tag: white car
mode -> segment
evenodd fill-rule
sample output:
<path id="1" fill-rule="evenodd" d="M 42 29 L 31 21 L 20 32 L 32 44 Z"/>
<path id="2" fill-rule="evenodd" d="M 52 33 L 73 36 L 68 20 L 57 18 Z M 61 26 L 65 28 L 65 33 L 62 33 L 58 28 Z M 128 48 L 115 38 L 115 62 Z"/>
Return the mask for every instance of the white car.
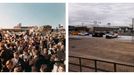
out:
<path id="1" fill-rule="evenodd" d="M 83 36 L 89 35 L 89 33 L 85 32 L 81 32 L 79 33 L 78 34 L 78 35 Z"/>
<path id="2" fill-rule="evenodd" d="M 116 33 L 108 33 L 107 35 L 106 33 L 106 38 L 117 38 L 118 36 L 118 34 Z"/>

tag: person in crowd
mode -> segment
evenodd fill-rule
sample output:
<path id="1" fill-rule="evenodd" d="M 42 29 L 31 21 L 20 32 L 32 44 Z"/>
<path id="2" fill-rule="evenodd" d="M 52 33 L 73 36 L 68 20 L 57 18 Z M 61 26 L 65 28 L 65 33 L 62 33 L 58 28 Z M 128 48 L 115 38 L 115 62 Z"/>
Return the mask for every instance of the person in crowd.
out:
<path id="1" fill-rule="evenodd" d="M 5 45 L 6 44 L 1 44 L 0 51 L 0 57 L 3 64 L 4 66 L 6 62 L 6 61 L 12 58 L 13 56 L 13 52 L 11 50 L 6 48 Z"/>
<path id="2" fill-rule="evenodd" d="M 19 52 L 15 52 L 14 55 L 15 56 L 11 59 L 12 61 L 14 66 L 17 66 L 18 65 L 22 67 L 22 70 L 27 71 L 27 67 L 28 67 L 24 61 L 24 60 L 19 57 Z"/>
<path id="3" fill-rule="evenodd" d="M 31 67 L 31 72 L 38 72 L 37 68 L 34 66 Z"/>
<path id="4" fill-rule="evenodd" d="M 48 72 L 47 65 L 46 64 L 42 64 L 40 68 L 40 72 Z"/>
<path id="5" fill-rule="evenodd" d="M 65 66 L 62 62 L 58 67 L 58 72 L 65 72 Z"/>
<path id="6" fill-rule="evenodd" d="M 1 33 L 0 34 L 0 43 L 3 39 L 3 37 Z"/>
<path id="7" fill-rule="evenodd" d="M 12 72 L 23 72 L 22 67 L 19 65 L 14 67 L 14 71 Z"/>
<path id="8" fill-rule="evenodd" d="M 13 62 L 12 60 L 8 60 L 5 65 L 2 69 L 1 71 L 4 72 L 13 72 L 14 67 Z"/>

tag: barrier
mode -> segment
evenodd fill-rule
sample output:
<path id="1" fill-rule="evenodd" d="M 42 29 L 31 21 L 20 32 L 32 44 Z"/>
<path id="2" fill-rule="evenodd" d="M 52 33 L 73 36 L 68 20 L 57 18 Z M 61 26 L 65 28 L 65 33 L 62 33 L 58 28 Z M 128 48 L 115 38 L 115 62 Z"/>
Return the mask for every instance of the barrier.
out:
<path id="1" fill-rule="evenodd" d="M 71 71 L 71 72 L 83 72 L 83 68 L 88 68 L 88 69 L 91 69 L 94 70 L 94 72 L 134 72 L 134 65 L 129 65 L 129 64 L 122 64 L 122 63 L 117 63 L 117 62 L 110 62 L 110 61 L 98 60 L 98 59 L 89 59 L 90 58 L 76 57 L 76 56 L 69 56 L 69 59 L 78 59 L 78 63 L 73 63 L 71 61 L 69 61 L 69 66 L 74 65 L 74 66 L 78 66 L 79 67 L 79 71 L 72 70 L 72 68 L 69 68 L 69 71 Z M 83 60 L 89 60 L 89 61 L 92 61 L 94 63 L 92 64 L 93 66 L 87 66 L 87 65 L 82 64 Z M 110 66 L 110 67 L 106 67 L 112 69 L 112 70 L 107 70 L 106 68 L 104 69 L 105 66 L 103 66 L 101 68 L 99 67 L 102 64 L 106 63 L 109 64 L 109 65 L 106 65 L 106 66 Z M 87 61 L 86 63 L 88 63 Z M 112 67 L 110 65 L 112 65 Z M 75 61 L 75 60 L 72 60 Z M 100 64 L 100 63 L 102 63 Z M 78 69 L 78 68 L 77 69 Z"/>

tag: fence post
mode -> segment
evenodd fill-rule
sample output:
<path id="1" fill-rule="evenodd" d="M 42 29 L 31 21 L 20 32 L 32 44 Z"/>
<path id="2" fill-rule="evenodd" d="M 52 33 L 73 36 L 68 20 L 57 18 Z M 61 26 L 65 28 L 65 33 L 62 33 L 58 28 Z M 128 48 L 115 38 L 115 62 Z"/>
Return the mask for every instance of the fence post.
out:
<path id="1" fill-rule="evenodd" d="M 97 60 L 94 60 L 95 72 L 97 72 Z"/>
<path id="2" fill-rule="evenodd" d="M 82 72 L 82 66 L 81 61 L 81 57 L 79 57 L 79 61 L 80 67 L 80 72 Z"/>
<path id="3" fill-rule="evenodd" d="M 114 65 L 114 72 L 117 72 L 117 67 L 115 62 Z"/>

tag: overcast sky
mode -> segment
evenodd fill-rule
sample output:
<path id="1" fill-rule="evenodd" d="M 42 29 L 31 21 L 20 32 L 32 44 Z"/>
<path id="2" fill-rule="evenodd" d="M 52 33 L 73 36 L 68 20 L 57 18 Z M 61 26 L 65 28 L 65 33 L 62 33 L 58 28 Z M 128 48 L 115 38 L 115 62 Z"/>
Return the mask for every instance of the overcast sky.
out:
<path id="1" fill-rule="evenodd" d="M 21 24 L 27 26 L 42 25 L 46 25 L 48 24 L 53 26 L 54 28 L 58 26 L 58 24 L 62 24 L 65 25 L 65 4 L 63 3 L 0 3 L 0 28 L 12 28 L 19 23 L 23 23 Z"/>
<path id="2" fill-rule="evenodd" d="M 72 25 L 77 25 L 82 23 L 83 22 L 85 24 L 93 23 L 93 21 L 96 21 L 101 22 L 102 25 L 104 25 L 108 23 L 111 23 L 111 25 L 116 25 L 114 26 L 120 25 L 127 26 L 132 23 L 132 18 L 134 18 L 134 4 L 130 3 L 132 4 L 122 3 L 123 4 L 115 3 L 80 3 L 82 4 L 78 3 L 70 3 L 69 6 L 69 24 Z"/>

